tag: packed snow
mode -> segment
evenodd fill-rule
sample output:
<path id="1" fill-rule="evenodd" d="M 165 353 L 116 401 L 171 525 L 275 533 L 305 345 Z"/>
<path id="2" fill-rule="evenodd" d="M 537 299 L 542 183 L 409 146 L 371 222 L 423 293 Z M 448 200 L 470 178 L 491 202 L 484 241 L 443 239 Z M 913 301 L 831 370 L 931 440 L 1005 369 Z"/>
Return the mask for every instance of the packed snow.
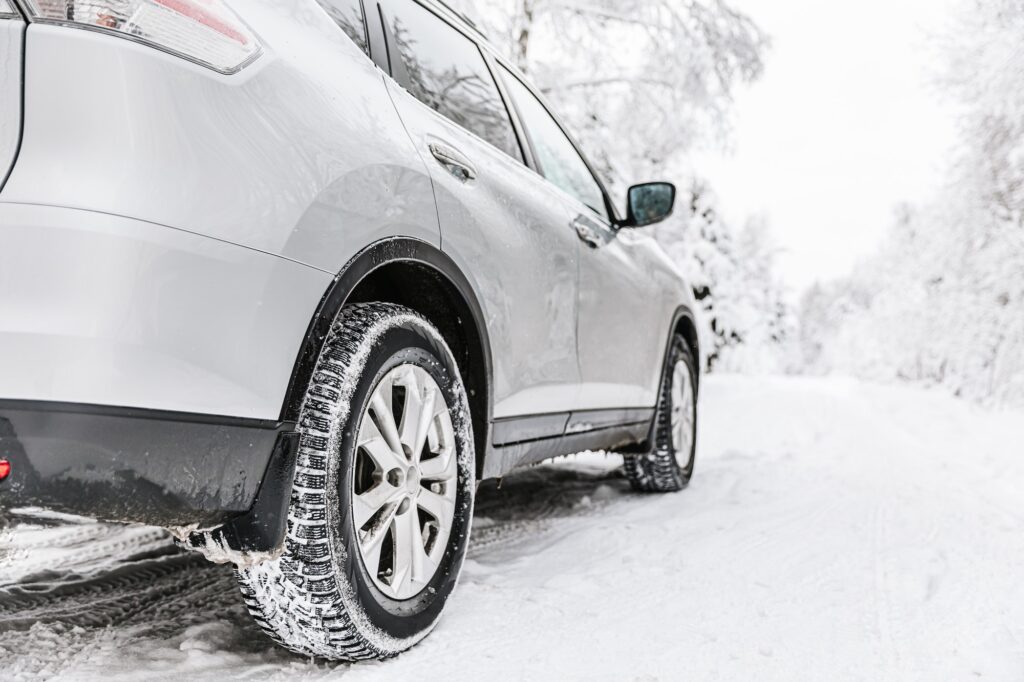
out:
<path id="1" fill-rule="evenodd" d="M 713 376 L 703 391 L 697 474 L 687 491 L 669 496 L 631 494 L 615 457 L 589 454 L 526 470 L 480 489 L 472 546 L 459 589 L 439 629 L 411 652 L 388 662 L 343 666 L 298 659 L 275 647 L 247 619 L 229 569 L 177 551 L 161 530 L 90 523 L 53 515 L 18 513 L 0 539 L 0 677 L 6 680 L 252 679 L 437 680 L 1021 680 L 1024 676 L 1024 474 L 1024 412 L 986 410 L 931 390 L 880 387 L 844 380 Z"/>

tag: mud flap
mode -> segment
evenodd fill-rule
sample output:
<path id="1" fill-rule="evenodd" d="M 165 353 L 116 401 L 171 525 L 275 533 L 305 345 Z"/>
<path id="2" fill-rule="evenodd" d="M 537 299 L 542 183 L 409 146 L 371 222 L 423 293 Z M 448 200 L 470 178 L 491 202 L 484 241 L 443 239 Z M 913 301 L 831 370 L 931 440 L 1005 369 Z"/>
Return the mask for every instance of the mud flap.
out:
<path id="1" fill-rule="evenodd" d="M 287 529 L 287 519 L 300 435 L 294 432 L 280 434 L 255 500 L 250 510 L 244 514 L 211 531 L 190 533 L 183 544 L 190 549 L 203 553 L 208 559 L 217 563 L 232 563 L 241 566 L 274 558 L 282 552 Z"/>

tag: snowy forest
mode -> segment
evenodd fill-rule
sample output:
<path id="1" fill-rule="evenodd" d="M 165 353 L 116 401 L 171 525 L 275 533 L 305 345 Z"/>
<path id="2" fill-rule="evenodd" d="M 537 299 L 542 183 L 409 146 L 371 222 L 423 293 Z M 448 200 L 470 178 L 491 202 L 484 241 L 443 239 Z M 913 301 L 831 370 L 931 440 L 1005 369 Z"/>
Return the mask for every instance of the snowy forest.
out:
<path id="1" fill-rule="evenodd" d="M 1024 4 L 1011 0 L 964 3 L 955 34 L 935 38 L 945 58 L 935 75 L 936 83 L 959 108 L 959 142 L 947 165 L 943 187 L 936 187 L 933 199 L 921 205 L 908 205 L 896 208 L 886 244 L 847 277 L 815 286 L 803 295 L 801 345 L 807 369 L 816 373 L 837 371 L 876 380 L 900 380 L 945 387 L 960 396 L 996 405 L 1024 405 L 1024 49 Z"/>
<path id="2" fill-rule="evenodd" d="M 1008 0 L 981 3 L 965 0 L 955 34 L 932 37 L 940 58 L 932 75 L 936 86 L 961 110 L 958 146 L 930 203 L 895 206 L 886 243 L 846 275 L 796 292 L 784 286 L 769 217 L 754 214 L 738 225 L 728 222 L 714 188 L 693 159 L 707 148 L 729 149 L 734 92 L 755 82 L 764 72 L 772 41 L 759 26 L 724 0 L 488 0 L 460 4 L 538 85 L 561 112 L 619 199 L 632 181 L 672 179 L 681 190 L 675 216 L 655 229 L 656 237 L 692 283 L 703 313 L 705 362 L 710 371 L 841 373 L 872 380 L 939 385 L 970 399 L 997 404 L 1024 404 L 1024 50 L 1024 5 Z"/>

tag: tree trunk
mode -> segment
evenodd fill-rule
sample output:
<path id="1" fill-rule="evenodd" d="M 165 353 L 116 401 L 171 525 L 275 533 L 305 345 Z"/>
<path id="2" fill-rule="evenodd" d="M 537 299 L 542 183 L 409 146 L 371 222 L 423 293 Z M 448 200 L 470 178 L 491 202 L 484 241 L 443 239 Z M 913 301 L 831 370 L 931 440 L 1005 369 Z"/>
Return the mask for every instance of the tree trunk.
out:
<path id="1" fill-rule="evenodd" d="M 516 63 L 520 70 L 525 74 L 529 73 L 528 65 L 531 30 L 534 18 L 534 0 L 520 0 L 518 29 L 518 33 L 515 37 Z"/>

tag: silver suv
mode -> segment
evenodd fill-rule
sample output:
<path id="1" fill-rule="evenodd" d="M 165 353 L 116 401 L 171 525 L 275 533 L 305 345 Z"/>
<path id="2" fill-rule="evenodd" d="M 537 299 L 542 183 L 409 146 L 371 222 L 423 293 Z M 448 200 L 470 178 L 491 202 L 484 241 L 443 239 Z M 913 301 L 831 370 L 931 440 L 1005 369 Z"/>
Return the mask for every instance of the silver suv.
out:
<path id="1" fill-rule="evenodd" d="M 626 475 L 639 491 L 675 491 L 687 484 L 693 465 L 699 350 L 690 289 L 643 227 L 670 215 L 676 190 L 665 182 L 635 186 L 623 218 L 585 157 L 534 88 L 464 19 L 437 1 L 415 0 L 0 0 L 0 437 L 0 501 L 165 528 L 214 561 L 234 563 L 248 609 L 272 638 L 297 653 L 338 660 L 388 657 L 413 646 L 434 627 L 457 581 L 468 543 L 476 482 L 550 457 L 588 449 L 613 449 L 626 454 Z"/>

